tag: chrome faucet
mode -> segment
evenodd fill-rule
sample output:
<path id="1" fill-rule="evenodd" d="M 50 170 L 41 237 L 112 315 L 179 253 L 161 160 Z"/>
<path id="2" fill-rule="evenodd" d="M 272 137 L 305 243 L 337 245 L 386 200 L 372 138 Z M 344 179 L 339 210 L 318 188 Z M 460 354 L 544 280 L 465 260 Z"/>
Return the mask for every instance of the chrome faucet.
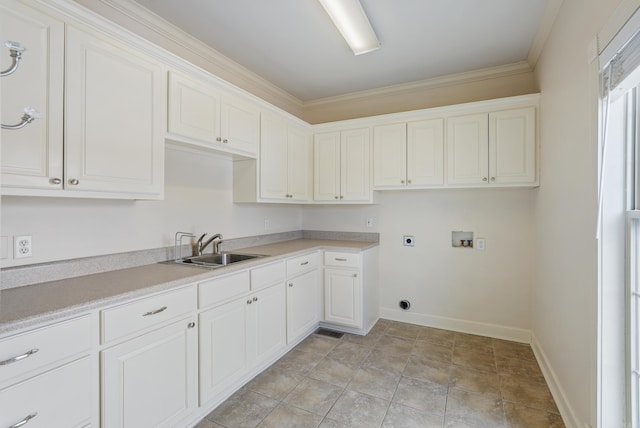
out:
<path id="1" fill-rule="evenodd" d="M 219 233 L 214 235 L 206 241 L 204 243 L 203 240 L 207 234 L 205 233 L 198 238 L 196 245 L 198 255 L 202 255 L 202 254 L 206 247 L 210 244 L 215 240 L 218 239 L 217 241 L 213 243 L 213 254 L 220 254 L 220 246 L 223 239 L 223 235 Z"/>

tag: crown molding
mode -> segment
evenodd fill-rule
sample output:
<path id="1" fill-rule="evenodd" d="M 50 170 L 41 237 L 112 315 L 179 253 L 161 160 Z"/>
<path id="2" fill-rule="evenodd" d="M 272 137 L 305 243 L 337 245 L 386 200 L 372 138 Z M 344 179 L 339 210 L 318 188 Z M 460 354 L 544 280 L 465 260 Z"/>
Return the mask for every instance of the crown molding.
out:
<path id="1" fill-rule="evenodd" d="M 550 34 L 563 2 L 563 0 L 548 0 L 544 13 L 528 55 L 527 61 L 532 69 L 534 69 L 543 50 L 545 44 Z"/>
<path id="2" fill-rule="evenodd" d="M 259 89 L 260 92 L 265 93 L 271 98 L 279 99 L 287 104 L 302 108 L 303 104 L 300 100 L 272 83 L 234 61 L 167 21 L 137 3 L 130 0 L 98 0 L 99 2 L 156 34 L 162 38 L 166 39 L 215 68 L 220 69 L 242 81 L 246 86 L 242 85 L 241 89 L 251 92 L 248 88 Z"/>
<path id="3" fill-rule="evenodd" d="M 516 63 L 449 75 L 424 80 L 357 92 L 305 102 L 303 104 L 304 110 L 309 110 L 318 107 L 324 107 L 331 104 L 360 100 L 368 98 L 376 98 L 404 93 L 422 91 L 442 87 L 508 76 L 533 71 L 527 61 L 521 61 Z"/>

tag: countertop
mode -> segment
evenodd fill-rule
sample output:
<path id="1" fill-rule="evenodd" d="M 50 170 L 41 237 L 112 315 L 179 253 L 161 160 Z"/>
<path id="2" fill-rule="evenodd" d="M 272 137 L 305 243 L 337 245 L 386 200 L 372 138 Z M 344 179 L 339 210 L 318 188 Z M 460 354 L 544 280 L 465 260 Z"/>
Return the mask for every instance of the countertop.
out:
<path id="1" fill-rule="evenodd" d="M 158 263 L 30 285 L 0 291 L 0 335 L 59 319 L 82 314 L 97 309 L 154 293 L 193 283 L 305 253 L 316 249 L 359 252 L 378 245 L 376 242 L 324 240 L 316 239 L 298 239 L 282 242 L 238 249 L 233 252 L 260 254 L 268 257 L 249 260 L 214 269 L 167 263 Z"/>

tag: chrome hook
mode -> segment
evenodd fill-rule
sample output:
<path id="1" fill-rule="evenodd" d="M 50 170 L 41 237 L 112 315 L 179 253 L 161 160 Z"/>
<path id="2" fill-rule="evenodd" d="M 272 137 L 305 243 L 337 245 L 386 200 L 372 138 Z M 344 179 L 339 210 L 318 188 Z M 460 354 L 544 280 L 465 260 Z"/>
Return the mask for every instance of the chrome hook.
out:
<path id="1" fill-rule="evenodd" d="M 18 67 L 22 54 L 26 50 L 17 42 L 9 41 L 5 41 L 2 45 L 10 50 L 10 56 L 12 59 L 12 65 L 7 69 L 1 72 L 0 73 L 0 77 L 8 76 L 16 71 Z"/>
<path id="2" fill-rule="evenodd" d="M 25 107 L 24 114 L 21 119 L 21 122 L 15 125 L 6 125 L 2 124 L 1 127 L 2 129 L 15 130 L 20 129 L 32 122 L 32 121 L 41 117 L 41 114 L 35 109 L 31 107 Z"/>

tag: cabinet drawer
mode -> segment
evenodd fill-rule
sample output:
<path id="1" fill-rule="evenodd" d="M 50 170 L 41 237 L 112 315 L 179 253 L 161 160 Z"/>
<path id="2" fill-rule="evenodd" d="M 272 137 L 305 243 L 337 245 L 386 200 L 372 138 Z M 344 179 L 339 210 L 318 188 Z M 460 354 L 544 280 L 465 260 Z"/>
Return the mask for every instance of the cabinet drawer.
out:
<path id="1" fill-rule="evenodd" d="M 352 253 L 332 252 L 328 251 L 324 253 L 324 264 L 327 266 L 345 267 L 356 268 L 360 268 L 361 264 L 361 258 L 360 253 Z"/>
<path id="2" fill-rule="evenodd" d="M 321 258 L 319 252 L 314 252 L 316 253 L 308 254 L 290 259 L 286 261 L 286 267 L 287 277 L 291 277 L 314 269 L 319 267 Z"/>
<path id="3" fill-rule="evenodd" d="M 196 295 L 195 286 L 185 288 L 140 300 L 113 308 L 101 312 L 102 328 L 102 343 L 106 343 L 121 337 L 159 325 L 165 321 L 190 312 L 196 310 Z"/>
<path id="4" fill-rule="evenodd" d="M 90 316 L 83 317 L 59 323 L 7 338 L 0 341 L 0 384 L 15 377 L 43 368 L 63 359 L 89 351 L 91 347 L 92 328 Z"/>
<path id="5" fill-rule="evenodd" d="M 88 425 L 93 407 L 92 398 L 94 394 L 92 367 L 90 357 L 86 357 L 63 366 L 52 370 L 0 391 L 0 402 L 2 406 L 0 413 L 0 427 L 18 426 L 21 421 L 29 420 L 24 427 L 78 427 Z"/>
<path id="6" fill-rule="evenodd" d="M 251 272 L 251 290 L 254 291 L 264 288 L 277 282 L 285 280 L 285 263 L 283 261 L 252 269 Z"/>
<path id="7" fill-rule="evenodd" d="M 204 282 L 199 283 L 198 290 L 199 308 L 215 305 L 232 299 L 250 292 L 249 271 L 244 271 L 239 273 L 219 278 L 212 279 Z"/>

